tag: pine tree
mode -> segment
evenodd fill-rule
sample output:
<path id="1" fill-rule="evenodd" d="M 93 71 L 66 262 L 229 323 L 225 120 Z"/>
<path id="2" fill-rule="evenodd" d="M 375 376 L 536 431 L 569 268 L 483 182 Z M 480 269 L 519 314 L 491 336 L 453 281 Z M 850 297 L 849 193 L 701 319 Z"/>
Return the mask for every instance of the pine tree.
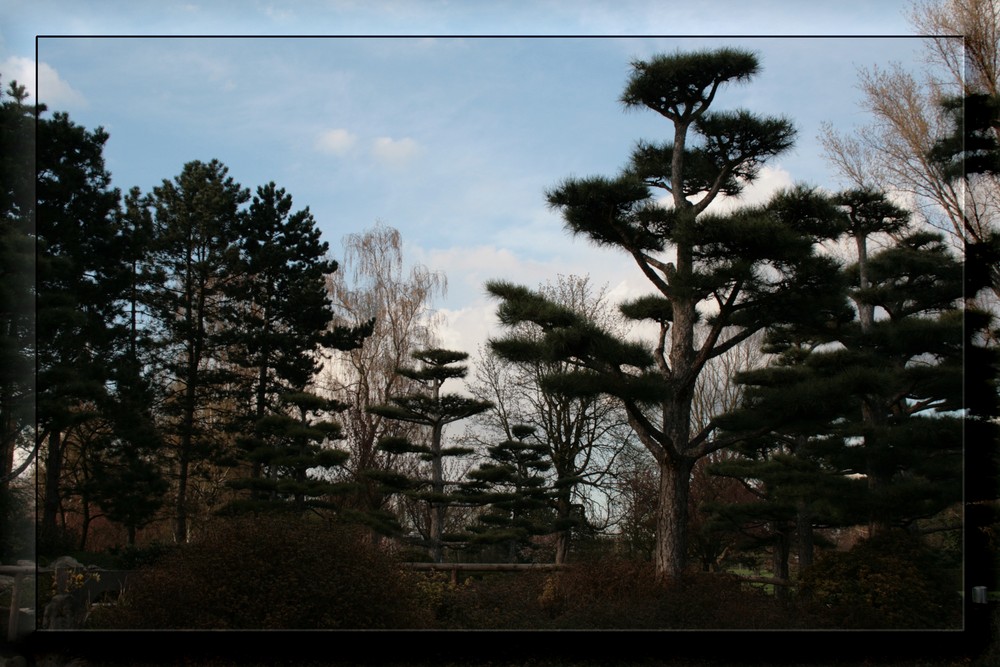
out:
<path id="1" fill-rule="evenodd" d="M 323 416 L 340 411 L 344 406 L 307 392 L 280 394 L 275 410 L 257 420 L 254 426 L 254 448 L 245 454 L 261 474 L 233 481 L 229 485 L 236 489 L 247 489 L 253 492 L 250 498 L 231 502 L 221 512 L 225 514 L 256 512 L 289 512 L 300 514 L 308 510 L 339 510 L 336 497 L 346 491 L 345 485 L 331 480 L 330 469 L 340 467 L 348 457 L 346 452 L 329 446 L 330 442 L 341 438 L 340 425 L 334 420 Z"/>
<path id="2" fill-rule="evenodd" d="M 38 445 L 30 440 L 30 427 L 34 419 L 34 389 L 35 295 L 34 290 L 35 268 L 35 226 L 34 167 L 33 162 L 36 112 L 34 107 L 25 103 L 27 96 L 26 88 L 11 80 L 6 92 L 0 90 L 0 494 L 6 494 L 8 485 L 24 468 L 14 466 L 16 448 L 27 446 L 29 453 L 22 465 L 26 466 L 33 458 Z M 38 114 L 45 110 L 45 106 L 38 106 Z"/>
<path id="3" fill-rule="evenodd" d="M 1000 523 L 1000 515 L 995 508 L 1000 482 L 1000 382 L 1000 350 L 996 344 L 1000 338 L 995 309 L 984 303 L 983 294 L 1000 294 L 1000 233 L 994 224 L 975 224 L 984 210 L 976 207 L 974 197 L 964 213 L 972 219 L 965 227 L 984 229 L 985 234 L 965 237 L 965 390 L 967 414 L 965 424 L 965 484 L 966 584 L 997 586 L 1000 559 L 997 544 L 987 536 L 995 533 Z M 953 132 L 935 144 L 929 156 L 952 180 L 964 181 L 966 191 L 974 187 L 994 193 L 1000 170 L 1000 103 L 993 80 L 993 95 L 983 91 L 967 92 L 964 99 L 944 100 L 944 107 L 953 117 Z"/>
<path id="4" fill-rule="evenodd" d="M 391 397 L 389 404 L 369 407 L 369 412 L 392 419 L 419 425 L 430 429 L 428 444 L 420 444 L 404 438 L 384 438 L 379 446 L 393 453 L 415 453 L 430 464 L 430 478 L 409 478 L 400 474 L 372 472 L 374 478 L 389 486 L 404 490 L 409 496 L 426 504 L 429 509 L 429 525 L 425 541 L 433 562 L 442 562 L 444 554 L 444 529 L 447 508 L 455 498 L 451 494 L 454 483 L 445 479 L 444 460 L 471 454 L 472 449 L 456 446 L 444 447 L 443 431 L 445 426 L 487 410 L 491 406 L 489 402 L 469 398 L 458 394 L 442 392 L 442 387 L 447 380 L 463 378 L 468 369 L 460 363 L 468 358 L 467 353 L 437 348 L 415 351 L 411 356 L 420 363 L 419 367 L 400 367 L 397 372 L 405 377 L 417 382 L 425 388 L 425 393 L 414 393 Z"/>
<path id="5" fill-rule="evenodd" d="M 534 549 L 531 537 L 553 533 L 556 528 L 554 506 L 555 494 L 545 474 L 552 468 L 548 448 L 544 443 L 527 441 L 536 432 L 532 426 L 516 425 L 512 427 L 514 438 L 487 448 L 488 461 L 469 472 L 460 492 L 465 501 L 473 505 L 483 505 L 488 508 L 478 516 L 475 524 L 468 526 L 469 544 L 475 548 L 493 545 L 500 547 L 506 562 L 520 562 L 523 552 Z"/>
<path id="6" fill-rule="evenodd" d="M 674 135 L 665 144 L 639 143 L 623 173 L 615 178 L 596 177 L 568 180 L 547 194 L 549 204 L 561 212 L 567 229 L 599 245 L 619 249 L 633 259 L 656 293 L 621 306 L 627 318 L 652 322 L 660 331 L 651 348 L 623 343 L 570 313 L 559 312 L 527 291 L 505 283 L 490 283 L 488 290 L 502 301 L 498 317 L 507 326 L 531 321 L 544 331 L 547 341 L 538 345 L 512 338 L 492 342 L 495 350 L 510 358 L 547 358 L 573 360 L 580 370 L 549 381 L 551 387 L 578 393 L 607 393 L 621 400 L 635 434 L 657 460 L 660 473 L 656 559 L 657 576 L 665 581 L 679 576 L 685 568 L 689 481 L 695 461 L 729 444 L 713 436 L 714 425 L 692 432 L 691 408 L 696 379 L 709 360 L 742 343 L 758 330 L 804 307 L 825 309 L 825 285 L 836 270 L 833 261 L 816 254 L 813 243 L 836 233 L 837 215 L 826 199 L 803 187 L 780 195 L 764 206 L 745 207 L 731 214 L 710 214 L 706 209 L 721 195 L 736 196 L 755 179 L 763 162 L 791 147 L 795 129 L 783 118 L 760 118 L 746 111 L 708 112 L 723 84 L 748 81 L 760 70 L 756 55 L 737 49 L 659 55 L 634 64 L 621 101 L 629 108 L 653 109 L 671 123 Z M 666 192 L 670 203 L 661 206 L 652 195 L 656 189 Z M 672 250 L 673 262 L 661 255 Z"/>
<path id="7" fill-rule="evenodd" d="M 120 214 L 118 245 L 122 288 L 117 309 L 116 344 L 108 360 L 110 368 L 109 391 L 99 407 L 105 423 L 103 435 L 89 451 L 90 477 L 87 481 L 87 494 L 110 520 L 126 526 L 128 544 L 135 544 L 137 530 L 151 522 L 164 504 L 169 487 L 165 474 L 164 438 L 156 414 L 164 389 L 156 382 L 157 366 L 148 322 L 150 293 L 163 281 L 161 273 L 152 265 L 147 251 L 153 241 L 153 224 L 150 199 L 133 187 L 126 195 Z"/>
<path id="8" fill-rule="evenodd" d="M 55 535 L 61 500 L 61 486 L 67 431 L 99 415 L 97 405 L 106 398 L 112 368 L 109 362 L 118 340 L 116 321 L 125 279 L 121 267 L 119 220 L 120 192 L 111 187 L 111 177 L 104 164 L 103 149 L 109 135 L 101 128 L 91 131 L 72 122 L 66 113 L 57 112 L 49 119 L 39 119 L 37 127 L 37 391 L 38 440 L 45 442 L 43 495 L 39 532 L 43 543 Z"/>
<path id="9" fill-rule="evenodd" d="M 763 486 L 765 499 L 759 506 L 721 510 L 731 517 L 770 514 L 779 523 L 795 526 L 800 546 L 800 566 L 811 563 L 812 529 L 822 527 L 867 524 L 873 533 L 883 533 L 895 527 L 913 528 L 959 501 L 961 490 L 961 419 L 955 414 L 961 407 L 962 317 L 957 305 L 961 295 L 961 266 L 949 253 L 939 237 L 925 232 L 911 232 L 904 226 L 908 216 L 878 194 L 853 192 L 838 197 L 847 210 L 851 237 L 879 232 L 894 233 L 900 240 L 868 259 L 862 243 L 858 242 L 860 261 L 844 270 L 858 314 L 845 314 L 824 324 L 803 322 L 771 330 L 768 350 L 779 354 L 770 367 L 741 374 L 737 380 L 747 388 L 743 407 L 717 420 L 727 431 L 760 434 L 745 439 L 739 448 L 745 459 L 714 467 L 717 473 L 756 481 Z"/>
<path id="10" fill-rule="evenodd" d="M 237 250 L 236 244 L 242 220 L 241 207 L 249 198 L 249 192 L 228 176 L 228 168 L 216 160 L 207 163 L 196 161 L 186 163 L 178 176 L 153 189 L 155 234 L 151 249 L 154 263 L 163 271 L 164 281 L 150 296 L 150 312 L 154 322 L 166 388 L 163 410 L 168 445 L 172 451 L 176 486 L 174 502 L 174 539 L 179 542 L 188 540 L 190 504 L 188 489 L 193 466 L 219 456 L 223 443 L 221 426 L 229 416 L 222 410 L 223 389 L 233 378 L 223 364 L 225 284 L 232 278 L 227 266 Z"/>
<path id="11" fill-rule="evenodd" d="M 305 474 L 308 469 L 338 466 L 346 457 L 343 452 L 323 451 L 323 442 L 339 438 L 339 426 L 329 420 L 314 420 L 317 413 L 337 413 L 346 406 L 318 398 L 309 390 L 321 365 L 321 354 L 330 349 L 351 350 L 361 346 L 372 325 L 341 329 L 333 325 L 334 316 L 326 286 L 327 279 L 339 267 L 328 255 L 328 244 L 320 240 L 320 232 L 308 208 L 293 213 L 292 197 L 273 183 L 259 187 L 241 223 L 235 253 L 230 256 L 226 286 L 225 328 L 219 335 L 226 344 L 226 360 L 241 379 L 234 382 L 237 405 L 247 407 L 236 412 L 230 425 L 251 464 L 251 479 L 232 482 L 232 487 L 251 489 L 251 503 L 237 502 L 226 509 L 259 508 L 290 494 L 295 509 L 304 509 L 306 500 L 331 490 L 331 486 Z"/>

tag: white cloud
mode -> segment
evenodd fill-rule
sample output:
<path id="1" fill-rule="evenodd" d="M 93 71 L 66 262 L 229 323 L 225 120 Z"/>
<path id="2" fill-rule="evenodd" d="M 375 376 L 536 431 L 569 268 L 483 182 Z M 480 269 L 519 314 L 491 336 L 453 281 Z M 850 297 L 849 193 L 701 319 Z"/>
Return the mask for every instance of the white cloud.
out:
<path id="1" fill-rule="evenodd" d="M 795 183 L 790 173 L 784 169 L 777 167 L 764 166 L 760 170 L 755 180 L 745 188 L 738 197 L 729 197 L 721 195 L 705 210 L 709 213 L 726 214 L 744 206 L 766 203 L 777 191 L 793 187 Z M 660 202 L 670 206 L 669 195 L 656 199 Z M 693 201 L 700 200 L 703 195 L 688 198 Z"/>
<path id="2" fill-rule="evenodd" d="M 437 308 L 443 320 L 437 331 L 443 346 L 472 354 L 491 337 L 502 333 L 496 318 L 497 301 L 486 294 L 485 283 L 491 280 L 505 280 L 534 289 L 563 275 L 589 275 L 594 286 L 600 288 L 607 286 L 609 303 L 615 303 L 649 293 L 651 288 L 626 255 L 587 244 L 568 242 L 567 252 L 544 261 L 526 260 L 506 249 L 493 246 L 455 247 L 428 251 L 418 247 L 408 249 L 411 259 L 448 276 L 448 293 L 442 302 L 452 307 Z M 645 331 L 636 331 L 640 335 L 647 335 Z"/>
<path id="3" fill-rule="evenodd" d="M 54 68 L 43 62 L 37 67 L 38 85 L 41 91 L 41 99 L 38 98 L 39 93 L 35 88 L 35 62 L 31 59 L 17 56 L 8 58 L 0 64 L 0 73 L 4 77 L 2 82 L 5 94 L 12 79 L 25 87 L 31 101 L 37 100 L 46 105 L 50 110 L 57 111 L 65 110 L 69 107 L 87 107 L 87 102 L 84 96 L 62 79 Z"/>
<path id="4" fill-rule="evenodd" d="M 768 201 L 778 190 L 791 188 L 794 184 L 791 174 L 787 171 L 779 167 L 764 166 L 760 170 L 756 180 L 746 187 L 740 196 L 736 197 L 720 196 L 707 210 L 711 212 L 722 214 L 730 212 L 743 206 L 762 204 Z"/>
<path id="5" fill-rule="evenodd" d="M 349 152 L 357 142 L 357 137 L 346 129 L 332 129 L 324 132 L 320 135 L 316 143 L 316 148 L 323 152 L 338 155 L 343 155 Z"/>
<path id="6" fill-rule="evenodd" d="M 403 166 L 408 162 L 419 152 L 420 148 L 417 142 L 409 137 L 397 140 L 390 137 L 380 137 L 374 140 L 373 153 L 378 160 L 393 167 Z"/>

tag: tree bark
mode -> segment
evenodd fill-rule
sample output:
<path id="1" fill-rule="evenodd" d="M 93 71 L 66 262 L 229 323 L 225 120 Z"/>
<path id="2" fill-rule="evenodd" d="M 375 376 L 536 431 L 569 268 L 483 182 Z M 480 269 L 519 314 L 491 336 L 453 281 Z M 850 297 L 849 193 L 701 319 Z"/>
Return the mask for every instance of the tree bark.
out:
<path id="1" fill-rule="evenodd" d="M 690 486 L 690 477 L 694 462 L 686 458 L 678 461 L 661 461 L 659 465 L 660 477 L 659 502 L 657 510 L 657 540 L 655 553 L 656 575 L 658 582 L 669 582 L 681 576 L 686 565 L 687 517 Z"/>
<path id="2" fill-rule="evenodd" d="M 797 502 L 797 512 L 796 517 L 797 525 L 798 565 L 800 570 L 812 565 L 814 552 L 814 542 L 812 524 L 812 518 L 805 500 L 799 499 Z"/>
<path id="3" fill-rule="evenodd" d="M 443 557 L 442 535 L 445 516 L 445 505 L 437 501 L 432 501 L 430 505 L 430 527 L 431 555 L 434 562 L 442 563 Z M 444 493 L 443 466 L 441 452 L 442 426 L 437 422 L 432 429 L 432 489 L 435 494 L 440 494 Z M 437 399 L 437 392 L 435 388 L 435 399 Z"/>
<path id="4" fill-rule="evenodd" d="M 45 485 L 42 520 L 40 528 L 40 532 L 43 537 L 51 539 L 55 536 L 57 519 L 60 503 L 60 481 L 63 455 L 62 436 L 61 429 L 57 426 L 52 426 L 48 439 L 48 447 L 45 464 Z"/>

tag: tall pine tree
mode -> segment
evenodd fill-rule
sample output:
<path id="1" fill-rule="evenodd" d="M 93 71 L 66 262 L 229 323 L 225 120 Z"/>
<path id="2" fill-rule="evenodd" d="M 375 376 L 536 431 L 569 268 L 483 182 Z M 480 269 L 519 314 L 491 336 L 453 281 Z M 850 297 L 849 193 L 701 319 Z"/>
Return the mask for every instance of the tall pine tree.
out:
<path id="1" fill-rule="evenodd" d="M 328 255 L 328 244 L 322 241 L 315 220 L 308 208 L 293 212 L 292 197 L 273 183 L 258 188 L 240 227 L 235 253 L 229 256 L 225 326 L 220 335 L 226 343 L 226 361 L 233 366 L 239 379 L 234 381 L 237 410 L 230 425 L 238 434 L 237 439 L 251 465 L 250 478 L 234 482 L 234 487 L 251 489 L 250 503 L 238 503 L 230 507 L 257 508 L 292 496 L 295 508 L 303 510 L 306 500 L 330 491 L 333 487 L 306 474 L 310 468 L 322 468 L 341 464 L 346 457 L 342 452 L 326 452 L 326 441 L 339 438 L 339 426 L 327 419 L 317 419 L 317 415 L 339 411 L 345 406 L 316 397 L 310 390 L 326 349 L 349 350 L 358 348 L 371 330 L 371 323 L 354 328 L 336 326 L 326 285 L 329 276 L 339 268 Z"/>
<path id="2" fill-rule="evenodd" d="M 166 180 L 153 190 L 155 236 L 151 248 L 155 262 L 164 273 L 164 282 L 152 293 L 150 311 L 154 320 L 167 390 L 164 407 L 167 442 L 171 450 L 176 493 L 173 504 L 175 542 L 188 541 L 190 507 L 188 492 L 191 474 L 198 463 L 218 456 L 222 448 L 222 426 L 228 417 L 223 408 L 223 390 L 232 378 L 223 364 L 225 286 L 232 276 L 228 268 L 236 249 L 242 220 L 241 207 L 249 198 L 249 193 L 228 175 L 228 168 L 216 159 L 210 162 L 190 161 L 173 180 Z"/>
<path id="3" fill-rule="evenodd" d="M 37 438 L 45 442 L 43 495 L 39 531 L 40 541 L 45 544 L 56 535 L 61 499 L 61 481 L 67 434 L 74 426 L 98 416 L 98 404 L 106 398 L 111 374 L 110 361 L 117 342 L 116 322 L 124 281 L 120 258 L 120 236 L 118 232 L 120 192 L 112 187 L 110 174 L 105 167 L 102 149 L 109 136 L 101 127 L 91 132 L 71 121 L 66 113 L 57 112 L 50 118 L 37 121 L 37 293 Z"/>
<path id="4" fill-rule="evenodd" d="M 708 361 L 743 342 L 758 330 L 805 306 L 823 308 L 824 286 L 836 267 L 814 251 L 815 242 L 836 232 L 832 207 L 821 197 L 803 188 L 783 194 L 764 206 L 746 207 L 730 214 L 710 214 L 707 209 L 721 195 L 736 196 L 756 178 L 763 162 L 791 148 L 795 130 L 784 118 L 760 118 L 747 111 L 709 112 L 723 85 L 748 81 L 760 70 L 756 55 L 735 48 L 656 56 L 646 61 L 635 61 L 621 100 L 629 108 L 646 108 L 663 116 L 673 128 L 666 143 L 639 143 L 623 173 L 615 178 L 596 177 L 568 180 L 547 194 L 550 205 L 561 212 L 567 229 L 595 243 L 622 251 L 634 261 L 655 292 L 621 307 L 628 318 L 650 321 L 660 332 L 650 348 L 625 345 L 578 317 L 556 316 L 534 296 L 509 284 L 491 283 L 487 289 L 503 301 L 498 314 L 503 325 L 533 322 L 547 333 L 542 344 L 507 339 L 493 342 L 494 350 L 511 358 L 552 358 L 573 360 L 579 369 L 549 382 L 567 392 L 612 394 L 622 402 L 634 432 L 658 462 L 660 478 L 655 561 L 658 579 L 665 581 L 681 575 L 686 565 L 689 480 L 695 461 L 729 444 L 713 436 L 714 424 L 693 432 L 691 409 L 696 380 Z M 665 206 L 654 198 L 657 190 L 668 195 Z"/>

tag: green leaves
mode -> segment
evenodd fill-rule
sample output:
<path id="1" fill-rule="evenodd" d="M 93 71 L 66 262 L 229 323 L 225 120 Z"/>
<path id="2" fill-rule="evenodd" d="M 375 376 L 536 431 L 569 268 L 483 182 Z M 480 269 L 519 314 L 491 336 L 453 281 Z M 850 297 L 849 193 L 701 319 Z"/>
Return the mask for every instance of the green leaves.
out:
<path id="1" fill-rule="evenodd" d="M 663 215 L 657 216 L 652 206 L 647 185 L 642 181 L 627 174 L 615 179 L 596 177 L 575 180 L 570 178 L 546 194 L 549 206 L 560 211 L 568 229 L 575 234 L 587 236 L 594 243 L 631 249 L 663 250 L 663 241 L 651 231 L 659 216 L 661 223 L 667 218 Z"/>
<path id="2" fill-rule="evenodd" d="M 719 174 L 727 170 L 731 176 L 744 182 L 753 180 L 763 162 L 788 150 L 794 144 L 795 130 L 790 120 L 782 118 L 760 118 L 744 110 L 730 112 L 719 112 L 702 115 L 694 124 L 694 129 L 704 140 L 703 151 L 715 165 Z"/>
<path id="3" fill-rule="evenodd" d="M 718 49 L 655 56 L 646 61 L 636 60 L 632 62 L 632 71 L 620 100 L 628 107 L 644 106 L 674 120 L 688 121 L 704 110 L 711 102 L 719 86 L 724 83 L 747 81 L 759 71 L 758 57 L 747 51 L 736 49 Z"/>

